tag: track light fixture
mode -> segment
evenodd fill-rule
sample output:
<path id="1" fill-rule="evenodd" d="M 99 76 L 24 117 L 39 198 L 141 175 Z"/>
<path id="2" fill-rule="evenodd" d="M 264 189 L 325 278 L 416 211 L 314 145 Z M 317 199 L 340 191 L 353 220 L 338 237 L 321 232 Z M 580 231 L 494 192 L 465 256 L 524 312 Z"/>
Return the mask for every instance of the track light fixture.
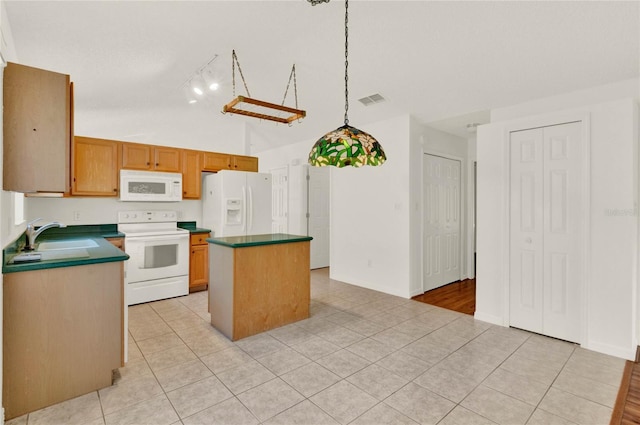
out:
<path id="1" fill-rule="evenodd" d="M 213 64 L 218 55 L 216 54 L 209 61 L 199 68 L 195 70 L 191 77 L 184 83 L 187 100 L 190 104 L 196 103 L 201 99 L 206 99 L 207 94 L 211 94 L 219 89 L 220 85 L 217 75 L 213 68 Z"/>

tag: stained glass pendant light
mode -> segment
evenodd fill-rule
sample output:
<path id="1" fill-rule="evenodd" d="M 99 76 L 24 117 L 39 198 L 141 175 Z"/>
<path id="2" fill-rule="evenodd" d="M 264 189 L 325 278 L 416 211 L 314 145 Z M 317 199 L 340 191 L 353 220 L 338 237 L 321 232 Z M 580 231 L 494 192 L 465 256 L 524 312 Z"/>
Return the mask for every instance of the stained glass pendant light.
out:
<path id="1" fill-rule="evenodd" d="M 308 161 L 311 166 L 334 166 L 341 167 L 350 166 L 359 167 L 365 165 L 377 166 L 383 164 L 386 160 L 386 156 L 379 142 L 372 136 L 367 133 L 349 125 L 348 114 L 349 105 L 348 100 L 348 0 L 345 0 L 345 102 L 344 125 L 322 136 L 315 144 L 311 150 Z"/>

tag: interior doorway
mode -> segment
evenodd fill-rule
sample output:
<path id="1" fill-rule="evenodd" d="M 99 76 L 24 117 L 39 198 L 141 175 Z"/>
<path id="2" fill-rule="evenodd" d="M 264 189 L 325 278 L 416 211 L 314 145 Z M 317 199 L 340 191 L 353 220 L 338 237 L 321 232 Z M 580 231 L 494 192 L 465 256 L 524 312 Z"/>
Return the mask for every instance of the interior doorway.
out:
<path id="1" fill-rule="evenodd" d="M 311 269 L 329 267 L 330 263 L 330 171 L 329 167 L 320 167 L 306 166 L 307 196 L 307 211 L 306 215 L 307 223 L 307 235 L 313 237 L 310 248 L 310 263 Z"/>

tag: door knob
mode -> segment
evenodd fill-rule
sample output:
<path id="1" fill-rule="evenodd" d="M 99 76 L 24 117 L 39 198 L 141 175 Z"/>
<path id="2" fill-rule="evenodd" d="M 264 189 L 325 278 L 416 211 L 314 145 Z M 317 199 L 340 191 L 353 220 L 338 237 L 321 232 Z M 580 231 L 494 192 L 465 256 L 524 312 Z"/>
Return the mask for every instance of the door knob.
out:
<path id="1" fill-rule="evenodd" d="M 529 237 L 525 239 L 525 241 L 527 244 L 531 244 L 532 242 L 532 238 Z"/>

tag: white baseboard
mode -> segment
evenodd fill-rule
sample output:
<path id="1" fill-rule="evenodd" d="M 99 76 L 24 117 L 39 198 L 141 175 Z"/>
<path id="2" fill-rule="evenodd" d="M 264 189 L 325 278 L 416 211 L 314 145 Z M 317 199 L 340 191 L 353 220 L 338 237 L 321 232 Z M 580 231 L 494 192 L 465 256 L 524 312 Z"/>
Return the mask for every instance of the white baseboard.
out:
<path id="1" fill-rule="evenodd" d="M 0 408 L 0 425 L 4 425 L 5 421 L 4 407 Z"/>
<path id="2" fill-rule="evenodd" d="M 398 291 L 393 291 L 388 287 L 384 287 L 373 285 L 369 282 L 356 280 L 351 278 L 338 275 L 332 274 L 330 278 L 341 282 L 369 289 L 384 293 L 401 297 L 407 299 L 412 297 L 407 293 L 402 293 Z"/>
<path id="3" fill-rule="evenodd" d="M 586 349 L 613 356 L 625 359 L 634 361 L 636 356 L 636 347 L 631 347 L 627 348 L 616 346 L 609 345 L 609 344 L 591 341 L 586 344 L 582 344 L 581 346 Z"/>
<path id="4" fill-rule="evenodd" d="M 506 326 L 504 322 L 502 317 L 483 313 L 478 311 L 476 311 L 473 317 L 477 320 L 483 321 L 489 323 L 500 326 Z"/>

